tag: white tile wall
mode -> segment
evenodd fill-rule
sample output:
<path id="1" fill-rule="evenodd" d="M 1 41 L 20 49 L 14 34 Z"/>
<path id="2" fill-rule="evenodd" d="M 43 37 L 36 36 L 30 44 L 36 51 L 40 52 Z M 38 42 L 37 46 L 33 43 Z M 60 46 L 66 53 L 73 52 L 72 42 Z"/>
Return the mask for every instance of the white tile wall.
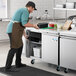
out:
<path id="1" fill-rule="evenodd" d="M 8 35 L 6 33 L 7 24 L 10 22 L 1 22 L 0 20 L 0 40 L 8 39 Z"/>
<path id="2" fill-rule="evenodd" d="M 47 9 L 49 11 L 49 13 L 51 15 L 52 18 L 52 15 L 51 14 L 53 14 L 52 8 L 53 8 L 53 0 L 30 0 L 31 1 L 35 2 L 38 10 L 37 11 L 33 12 L 33 14 L 30 14 L 34 16 L 40 16 L 44 14 L 44 11 Z M 8 14 L 9 14 L 9 17 L 12 17 L 15 11 L 19 8 L 20 8 L 25 6 L 27 2 L 29 1 L 29 0 L 9 0 L 10 6 L 8 7 L 9 9 L 8 10 L 9 11 Z M 10 8 L 9 7 L 10 7 Z"/>
<path id="3" fill-rule="evenodd" d="M 53 17 L 53 2 L 54 0 L 30 0 L 31 1 L 35 2 L 38 10 L 32 13 L 31 15 L 36 16 L 42 16 L 43 15 L 45 10 L 47 9 L 49 11 L 49 15 L 50 15 L 52 19 Z M 11 17 L 12 17 L 15 11 L 19 8 L 24 7 L 29 0 L 14 0 L 8 0 L 9 5 L 8 6 L 8 16 Z M 55 11 L 55 17 L 58 18 L 65 18 L 65 11 Z M 55 0 L 55 3 L 56 4 L 63 4 L 67 1 L 65 0 Z M 74 14 L 75 16 L 76 12 L 76 11 L 74 12 L 70 11 L 70 14 L 68 11 L 68 16 L 73 15 Z M 68 2 L 76 2 L 76 0 L 68 0 Z"/>

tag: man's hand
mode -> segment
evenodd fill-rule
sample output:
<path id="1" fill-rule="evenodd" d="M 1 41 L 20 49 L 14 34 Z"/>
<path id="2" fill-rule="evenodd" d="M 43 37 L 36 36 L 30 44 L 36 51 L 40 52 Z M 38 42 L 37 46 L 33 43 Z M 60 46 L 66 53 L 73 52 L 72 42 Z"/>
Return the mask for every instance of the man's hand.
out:
<path id="1" fill-rule="evenodd" d="M 24 36 L 27 40 L 29 36 L 28 35 L 24 35 Z"/>
<path id="2" fill-rule="evenodd" d="M 39 28 L 36 23 L 34 26 L 34 28 L 39 29 Z"/>
<path id="3" fill-rule="evenodd" d="M 28 39 L 28 34 L 27 36 L 24 29 L 23 34 L 26 39 Z"/>

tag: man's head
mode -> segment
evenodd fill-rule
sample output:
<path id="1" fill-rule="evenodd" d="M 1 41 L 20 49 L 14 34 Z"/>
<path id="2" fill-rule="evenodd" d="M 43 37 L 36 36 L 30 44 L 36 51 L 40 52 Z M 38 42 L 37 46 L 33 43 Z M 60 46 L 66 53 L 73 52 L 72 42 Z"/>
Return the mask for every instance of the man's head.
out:
<path id="1" fill-rule="evenodd" d="M 29 13 L 31 13 L 35 10 L 37 10 L 35 6 L 35 3 L 31 1 L 29 1 L 26 5 L 26 6 L 28 9 Z"/>

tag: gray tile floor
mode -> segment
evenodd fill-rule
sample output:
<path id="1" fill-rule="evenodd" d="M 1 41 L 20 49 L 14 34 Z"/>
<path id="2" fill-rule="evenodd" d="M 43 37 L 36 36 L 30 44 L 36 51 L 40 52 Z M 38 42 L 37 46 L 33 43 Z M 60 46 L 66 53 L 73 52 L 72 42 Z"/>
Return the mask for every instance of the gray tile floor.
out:
<path id="1" fill-rule="evenodd" d="M 34 65 L 31 64 L 30 61 L 31 63 L 31 58 L 26 58 L 23 54 L 22 57 L 22 62 L 30 66 L 34 67 L 47 71 L 59 74 L 66 76 L 76 76 L 76 71 L 69 71 L 69 73 L 65 74 L 63 70 L 62 68 L 62 70 L 58 72 L 57 70 L 56 72 L 56 66 L 49 64 L 46 63 L 41 61 L 42 60 L 36 60 Z M 9 42 L 7 41 L 5 42 L 0 42 L 0 67 L 4 67 L 5 65 L 6 60 L 9 48 Z M 0 73 L 0 76 L 8 76 L 3 74 L 1 73 Z M 15 58 L 14 56 L 13 63 L 14 65 L 15 59 Z"/>

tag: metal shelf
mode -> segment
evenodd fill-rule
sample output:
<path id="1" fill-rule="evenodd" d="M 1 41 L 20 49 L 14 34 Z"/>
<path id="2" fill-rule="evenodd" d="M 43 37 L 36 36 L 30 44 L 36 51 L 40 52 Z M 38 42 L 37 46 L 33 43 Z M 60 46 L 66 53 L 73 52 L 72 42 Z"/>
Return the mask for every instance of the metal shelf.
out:
<path id="1" fill-rule="evenodd" d="M 38 44 L 42 45 L 41 44 L 41 42 L 37 42 L 31 41 L 31 43 Z"/>
<path id="2" fill-rule="evenodd" d="M 53 10 L 53 21 L 55 21 L 55 11 L 57 10 L 61 11 L 65 11 L 65 22 L 67 19 L 67 14 L 68 16 L 67 12 L 70 11 L 76 11 L 76 9 L 72 9 L 64 8 L 55 8 L 55 0 L 53 0 L 53 5 L 54 3 Z M 68 2 L 67 0 L 65 1 Z"/>
<path id="3" fill-rule="evenodd" d="M 62 8 L 52 8 L 55 10 L 63 10 L 67 11 L 65 10 L 72 11 L 76 11 L 76 9 L 72 9 Z"/>

